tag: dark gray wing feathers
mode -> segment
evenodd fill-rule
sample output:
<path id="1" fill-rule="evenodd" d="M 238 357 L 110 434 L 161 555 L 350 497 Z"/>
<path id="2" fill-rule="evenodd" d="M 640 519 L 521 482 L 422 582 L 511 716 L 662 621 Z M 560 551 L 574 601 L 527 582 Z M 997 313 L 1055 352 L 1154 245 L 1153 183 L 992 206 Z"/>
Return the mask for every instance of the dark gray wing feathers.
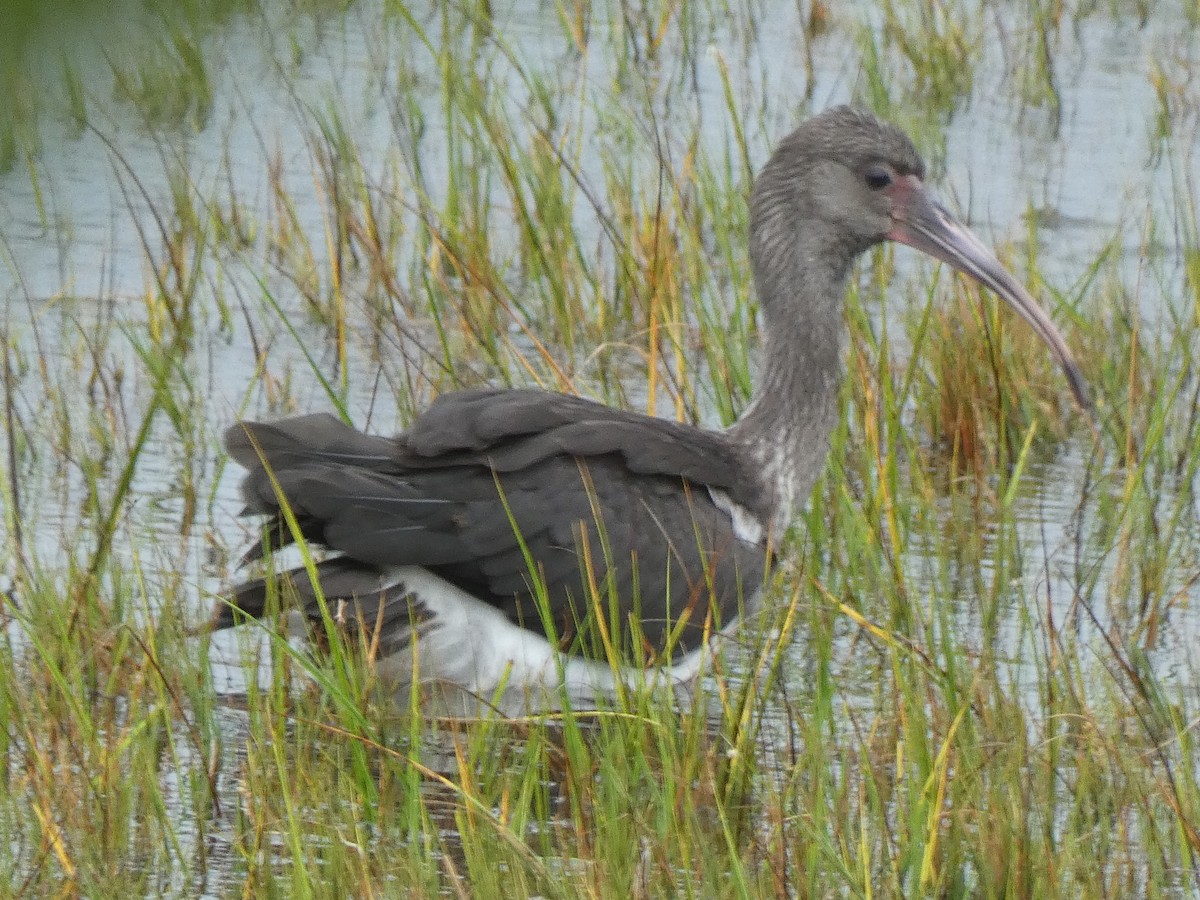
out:
<path id="1" fill-rule="evenodd" d="M 454 392 L 440 396 L 400 439 L 407 453 L 439 463 L 460 454 L 485 454 L 498 471 L 515 471 L 559 453 L 584 457 L 613 453 L 621 455 L 631 473 L 679 477 L 728 492 L 735 501 L 756 513 L 762 512 L 766 499 L 756 478 L 743 479 L 744 465 L 739 451 L 723 433 L 706 431 L 680 423 L 608 407 L 589 399 L 537 390 L 484 389 Z"/>
<path id="2" fill-rule="evenodd" d="M 366 435 L 329 414 L 312 414 L 295 417 L 272 423 L 238 423 L 228 428 L 224 436 L 225 446 L 231 457 L 248 470 L 258 466 L 264 457 L 286 466 L 304 460 L 338 461 L 369 468 L 374 468 L 387 463 L 394 452 L 394 442 L 388 438 Z"/>
<path id="3" fill-rule="evenodd" d="M 491 604 L 524 626 L 541 629 L 533 581 L 541 581 L 559 630 L 572 633 L 593 594 L 581 562 L 587 556 L 602 596 L 611 592 L 624 617 L 640 616 L 644 641 L 661 643 L 680 615 L 692 616 L 682 647 L 694 647 L 709 617 L 727 621 L 760 585 L 766 566 L 766 548 L 737 538 L 728 513 L 716 507 L 706 488 L 719 488 L 755 514 L 762 504 L 755 476 L 744 477 L 736 451 L 725 436 L 609 408 L 580 398 L 538 391 L 481 391 L 444 394 L 404 433 L 394 438 L 368 437 L 329 415 L 304 416 L 270 424 L 240 423 L 226 433 L 229 454 L 248 469 L 242 488 L 249 510 L 272 517 L 264 541 L 278 547 L 292 539 L 279 511 L 279 493 L 286 497 L 305 538 L 344 555 L 322 563 L 322 587 L 327 599 L 378 591 L 379 573 L 390 566 L 420 565 Z M 235 590 L 235 602 L 252 615 L 260 611 L 266 582 L 252 581 Z M 537 566 L 531 574 L 521 541 Z M 261 556 L 265 547 L 255 547 L 247 557 Z M 233 622 L 224 612 L 219 624 Z"/>

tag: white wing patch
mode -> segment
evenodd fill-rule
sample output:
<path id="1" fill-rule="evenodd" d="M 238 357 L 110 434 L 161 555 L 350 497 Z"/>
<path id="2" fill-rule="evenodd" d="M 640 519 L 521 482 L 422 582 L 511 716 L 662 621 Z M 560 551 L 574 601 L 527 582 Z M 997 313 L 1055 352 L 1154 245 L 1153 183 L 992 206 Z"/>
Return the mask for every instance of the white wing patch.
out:
<path id="1" fill-rule="evenodd" d="M 735 535 L 738 539 L 751 544 L 757 545 L 763 543 L 765 536 L 764 524 L 748 510 L 744 507 L 734 502 L 725 491 L 708 487 L 710 496 L 716 506 L 730 515 Z"/>

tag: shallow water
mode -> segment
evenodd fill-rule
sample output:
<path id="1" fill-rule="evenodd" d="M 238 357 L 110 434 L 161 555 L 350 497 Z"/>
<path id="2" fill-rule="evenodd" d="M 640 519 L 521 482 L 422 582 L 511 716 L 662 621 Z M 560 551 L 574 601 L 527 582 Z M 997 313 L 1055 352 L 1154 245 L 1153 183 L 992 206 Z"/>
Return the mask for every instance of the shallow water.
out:
<path id="1" fill-rule="evenodd" d="M 113 76 L 86 22 L 64 35 L 39 38 L 74 53 L 89 91 L 90 128 L 78 134 L 50 102 L 36 156 L 0 176 L 0 287 L 8 329 L 25 364 L 43 359 L 73 416 L 73 434 L 111 427 L 119 436 L 135 430 L 148 387 L 135 376 L 118 385 L 97 383 L 97 367 L 138 373 L 137 353 L 122 340 L 105 341 L 102 361 L 88 362 L 87 348 L 97 334 L 144 327 L 143 297 L 150 279 L 145 246 L 156 263 L 163 258 L 155 213 L 170 225 L 172 178 L 185 173 L 194 198 L 233 196 L 261 235 L 279 220 L 269 192 L 271 167 L 295 203 L 292 226 L 311 236 L 315 271 L 324 270 L 326 210 L 314 188 L 314 119 L 335 108 L 368 172 L 382 173 L 394 151 L 397 123 L 412 118 L 390 108 L 395 78 L 437 80 L 429 52 L 370 4 L 359 4 L 342 18 L 282 20 L 274 10 L 231 20 L 206 39 L 213 103 L 201 130 L 146 128 L 136 108 L 113 98 Z M 1062 31 L 1055 53 L 1062 114 L 1013 102 L 1010 63 L 1021 24 L 1005 9 L 987 17 L 973 94 L 945 124 L 939 187 L 987 240 L 1024 242 L 1028 212 L 1038 210 L 1039 264 L 1060 290 L 1068 290 L 1107 243 L 1116 241 L 1131 284 L 1152 276 L 1160 288 L 1136 294 L 1150 314 L 1182 285 L 1181 245 L 1162 234 L 1149 261 L 1144 256 L 1146 217 L 1169 223 L 1179 212 L 1172 200 L 1173 178 L 1194 176 L 1200 157 L 1195 110 L 1176 116 L 1176 138 L 1166 146 L 1152 139 L 1153 66 L 1167 79 L 1186 82 L 1198 39 L 1167 9 L 1145 22 L 1096 12 Z M 697 20 L 690 37 L 705 49 L 686 55 L 677 30 L 641 83 L 614 69 L 616 62 L 595 51 L 580 57 L 539 3 L 513 3 L 496 10 L 495 33 L 527 72 L 561 91 L 646 93 L 670 134 L 672 121 L 701 123 L 702 149 L 718 158 L 732 147 L 719 59 L 728 66 L 732 93 L 749 110 L 746 136 L 751 160 L 761 162 L 771 141 L 798 120 L 806 78 L 796 50 L 805 40 L 794 4 L 753 6 L 732 19 Z M 227 559 L 248 537 L 234 515 L 239 507 L 233 473 L 214 465 L 216 434 L 240 415 L 265 412 L 255 381 L 254 347 L 237 313 L 226 323 L 211 312 L 200 314 L 211 330 L 197 339 L 190 392 L 203 412 L 203 426 L 187 454 L 167 422 L 154 422 L 155 440 L 170 451 L 143 455 L 135 475 L 129 533 L 175 537 L 184 503 L 177 473 L 190 466 L 203 507 L 201 522 L 178 539 L 190 545 L 184 577 L 196 584 L 198 616 L 227 573 Z M 1070 520 L 1079 499 L 1079 449 L 1027 476 L 1021 515 L 1030 528 L 1028 571 L 1050 581 L 1046 596 L 1071 596 L 1052 587 L 1072 536 Z M 87 478 L 71 465 L 47 465 L 45 456 L 20 471 L 31 491 L 51 497 L 25 527 L 44 559 L 63 552 L 58 538 L 77 520 Z M 872 22 L 870 6 L 838 16 L 834 27 L 813 44 L 813 109 L 850 99 L 856 82 L 857 21 Z M 385 431 L 395 428 L 395 407 L 372 375 L 373 363 L 353 361 L 347 403 L 359 419 Z M 212 270 L 197 302 L 232 301 L 259 293 L 254 251 Z M 445 118 L 431 89 L 415 143 L 428 185 L 444 182 Z M 528 124 L 517 70 L 495 52 L 487 54 L 488 76 L 512 85 L 513 120 Z M 47 408 L 33 370 L 16 388 L 18 410 L 33 419 Z M 320 387 L 291 384 L 291 404 L 298 410 L 329 408 Z M 286 337 L 271 347 L 275 369 L 304 371 L 303 357 Z M 113 395 L 130 420 L 96 420 L 97 395 Z M 267 267 L 268 284 L 287 311 L 302 311 L 303 304 Z M 436 47 L 440 23 L 432 17 L 420 23 Z M 597 14 L 590 24 L 602 34 L 620 25 Z M 327 336 L 314 322 L 310 343 L 327 349 Z M 598 124 L 585 103 L 583 134 Z M 500 248 L 508 242 L 500 221 L 495 239 Z M 583 178 L 599 184 L 604 174 L 584 171 Z"/>
<path id="2" fill-rule="evenodd" d="M 411 141 L 428 186 L 443 182 L 447 127 L 436 87 L 417 111 L 392 108 L 397 79 L 437 80 L 437 64 L 409 33 L 382 18 L 374 3 L 359 3 L 343 16 L 286 18 L 276 10 L 228 21 L 205 40 L 213 102 L 200 129 L 147 127 L 136 110 L 113 98 L 113 78 L 102 53 L 80 51 L 98 38 L 83 25 L 67 37 L 39 37 L 74 55 L 89 91 L 90 127 L 81 133 L 54 111 L 41 118 L 38 153 L 0 175 L 0 288 L 6 328 L 22 371 L 15 383 L 16 409 L 27 425 L 50 413 L 46 384 L 54 385 L 68 414 L 60 444 L 21 458 L 20 477 L 39 502 L 24 518 L 24 531 L 44 565 L 79 549 L 63 543 L 87 513 L 88 479 L 112 486 L 150 391 L 136 348 L 120 332 L 144 329 L 151 269 L 163 259 L 155 212 L 170 230 L 172 180 L 185 172 L 192 198 L 232 197 L 258 229 L 251 247 L 206 261 L 197 301 L 205 309 L 182 395 L 194 402 L 200 422 L 186 441 L 164 416 L 153 422 L 151 444 L 164 450 L 140 456 L 117 557 L 162 553 L 164 578 L 183 578 L 201 620 L 250 534 L 237 519 L 236 473 L 218 463 L 218 434 L 238 416 L 279 413 L 257 382 L 255 334 L 244 321 L 263 276 L 321 362 L 333 368 L 327 332 L 308 318 L 293 286 L 267 263 L 266 235 L 283 220 L 271 193 L 271 169 L 295 203 L 288 225 L 309 236 L 315 272 L 327 272 L 327 209 L 317 189 L 314 121 L 334 109 L 383 193 L 404 126 L 421 135 Z M 1154 138 L 1155 78 L 1188 85 L 1200 61 L 1195 28 L 1181 28 L 1178 9 L 1159 7 L 1146 23 L 1099 10 L 1062 29 L 1054 51 L 1061 112 L 1016 102 L 1009 58 L 1021 26 L 1008 4 L 987 13 L 973 92 L 944 124 L 944 148 L 935 148 L 938 188 L 989 242 L 1025 244 L 1030 213 L 1036 210 L 1040 269 L 1067 297 L 1105 246 L 1113 241 L 1140 311 L 1152 321 L 1183 289 L 1183 250 L 1178 233 L 1145 234 L 1146 222 L 1172 223 L 1180 214 L 1177 187 L 1200 171 L 1197 109 L 1177 109 L 1174 137 L 1163 143 Z M 744 114 L 748 152 L 753 162 L 806 111 L 806 86 L 815 109 L 851 99 L 861 82 L 858 22 L 873 22 L 869 4 L 835 13 L 834 27 L 812 45 L 814 82 L 808 86 L 800 49 L 807 43 L 795 3 L 771 0 L 698 21 L 688 34 L 704 51 L 685 53 L 676 31 L 642 79 L 599 52 L 577 53 L 544 3 L 522 1 L 495 8 L 494 34 L 526 70 L 563 96 L 586 93 L 581 140 L 604 124 L 596 109 L 645 93 L 667 136 L 698 121 L 703 151 L 716 160 L 735 152 L 719 61 L 728 65 L 732 95 Z M 1077 519 L 1086 449 L 1075 445 L 1027 472 L 1018 503 L 1027 581 L 1060 622 L 1071 617 Z M 388 432 L 396 427 L 398 402 L 377 382 L 378 366 L 352 349 L 347 405 L 358 421 Z M 1162 672 L 1180 684 L 1196 678 L 1190 651 L 1200 634 L 1197 617 L 1179 615 L 1158 653 Z M 513 121 L 530 124 L 523 81 L 502 54 L 489 52 L 487 77 L 508 85 Z M 308 366 L 292 335 L 270 333 L 272 372 L 303 376 Z M 236 641 L 220 638 L 215 645 L 217 688 L 237 692 L 242 676 Z M 106 471 L 83 471 L 73 462 L 75 441 L 95 448 L 106 431 L 117 436 Z M 291 381 L 286 406 L 301 411 L 329 408 L 320 385 Z M 517 246 L 503 222 L 505 194 L 494 184 L 496 253 Z M 398 251 L 402 274 L 422 252 L 415 245 Z M 597 13 L 590 24 L 597 36 L 620 24 Z M 409 233 L 418 221 L 402 184 L 393 190 L 405 198 Z M 599 186 L 606 176 L 598 165 L 580 177 Z M 910 564 L 918 574 L 927 562 L 914 544 Z M 640 147 L 635 165 L 653 166 L 653 154 Z M 422 21 L 436 47 L 440 22 Z M 199 510 L 194 524 L 181 525 L 193 500 Z M 902 272 L 922 264 L 905 257 Z M 225 321 L 217 301 L 234 310 Z"/>

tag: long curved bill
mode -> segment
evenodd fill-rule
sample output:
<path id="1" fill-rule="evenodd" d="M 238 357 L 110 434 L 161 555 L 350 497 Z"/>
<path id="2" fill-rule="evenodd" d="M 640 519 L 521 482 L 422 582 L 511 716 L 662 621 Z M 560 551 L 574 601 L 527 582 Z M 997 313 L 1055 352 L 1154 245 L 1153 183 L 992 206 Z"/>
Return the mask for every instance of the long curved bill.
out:
<path id="1" fill-rule="evenodd" d="M 1028 292 L 999 262 L 974 234 L 931 198 L 918 178 L 909 174 L 898 179 L 888 190 L 893 202 L 893 227 L 886 237 L 915 248 L 944 262 L 988 287 L 1025 319 L 1048 347 L 1065 374 L 1075 399 L 1081 408 L 1090 412 L 1092 408 L 1085 381 L 1062 336 L 1049 317 Z"/>

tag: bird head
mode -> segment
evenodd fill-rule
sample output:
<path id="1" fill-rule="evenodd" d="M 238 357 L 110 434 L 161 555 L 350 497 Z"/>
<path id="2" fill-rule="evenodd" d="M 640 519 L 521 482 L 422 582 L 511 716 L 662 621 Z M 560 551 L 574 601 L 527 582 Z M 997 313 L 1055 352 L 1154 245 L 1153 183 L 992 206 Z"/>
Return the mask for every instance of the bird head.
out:
<path id="1" fill-rule="evenodd" d="M 1029 323 L 1060 365 L 1081 408 L 1090 409 L 1085 382 L 1063 339 L 1047 313 L 971 231 L 936 201 L 924 184 L 925 166 L 912 142 L 903 131 L 865 111 L 841 105 L 814 116 L 782 140 L 755 183 L 751 201 L 751 253 L 761 294 L 786 294 L 782 280 L 824 270 L 833 277 L 844 276 L 854 258 L 885 239 L 905 244 L 946 263 L 990 289 Z"/>

